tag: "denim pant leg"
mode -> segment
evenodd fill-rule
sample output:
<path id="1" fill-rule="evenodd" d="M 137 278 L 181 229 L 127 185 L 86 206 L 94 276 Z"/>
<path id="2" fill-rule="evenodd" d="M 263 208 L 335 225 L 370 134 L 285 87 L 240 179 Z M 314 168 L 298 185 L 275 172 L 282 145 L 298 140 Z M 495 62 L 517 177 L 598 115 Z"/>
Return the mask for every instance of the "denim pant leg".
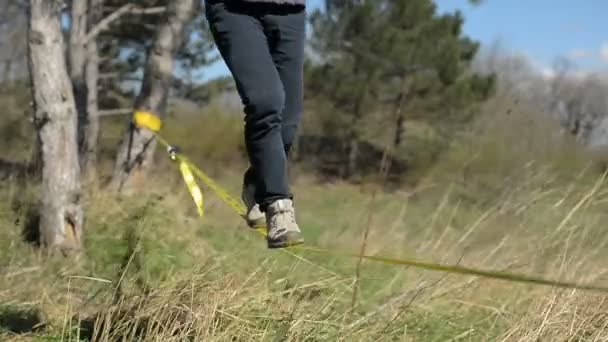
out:
<path id="1" fill-rule="evenodd" d="M 207 0 L 206 13 L 216 45 L 233 76 L 244 106 L 245 116 L 245 140 L 250 162 L 256 181 L 256 200 L 264 210 L 265 206 L 276 199 L 291 197 L 287 180 L 286 157 L 282 136 L 282 119 L 281 115 L 285 102 L 285 91 L 270 51 L 270 43 L 260 19 L 261 14 L 254 5 L 242 5 L 238 2 L 229 2 L 214 0 Z"/>
<path id="2" fill-rule="evenodd" d="M 289 159 L 289 152 L 294 142 L 301 119 L 303 108 L 303 77 L 306 18 L 304 7 L 291 7 L 282 11 L 278 10 L 264 14 L 261 19 L 269 44 L 270 51 L 285 91 L 285 104 L 281 113 L 282 119 L 282 134 L 283 144 L 287 159 Z M 245 174 L 243 181 L 244 186 L 254 186 L 255 178 L 255 170 L 250 167 Z"/>
<path id="3" fill-rule="evenodd" d="M 282 112 L 282 137 L 287 156 L 295 139 L 301 119 L 303 108 L 303 84 L 304 50 L 306 35 L 306 12 L 304 8 L 291 6 L 279 11 L 265 15 L 262 20 L 269 40 L 271 53 L 285 91 L 285 105 Z"/>

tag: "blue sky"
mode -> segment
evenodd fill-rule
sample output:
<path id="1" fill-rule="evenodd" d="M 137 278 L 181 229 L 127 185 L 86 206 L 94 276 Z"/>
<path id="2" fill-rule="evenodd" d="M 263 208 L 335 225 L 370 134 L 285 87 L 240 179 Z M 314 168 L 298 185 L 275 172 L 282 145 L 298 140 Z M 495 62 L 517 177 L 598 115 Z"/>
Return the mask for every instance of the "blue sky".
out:
<path id="1" fill-rule="evenodd" d="M 467 35 L 487 46 L 499 40 L 502 47 L 510 52 L 527 55 L 538 67 L 549 68 L 559 55 L 569 57 L 579 69 L 590 71 L 608 69 L 608 22 L 605 17 L 608 12 L 608 0 L 485 0 L 480 6 L 470 6 L 467 0 L 436 0 L 439 12 L 461 10 L 465 18 L 464 30 Z M 205 78 L 228 74 L 224 63 L 220 62 L 208 70 Z M 325 0 L 309 0 L 309 6 L 314 7 L 321 6 Z"/>
<path id="2" fill-rule="evenodd" d="M 581 69 L 608 69 L 608 22 L 605 17 L 608 12 L 608 1 L 603 0 L 485 0 L 481 6 L 471 6 L 464 0 L 436 0 L 440 11 L 452 11 L 459 8 L 465 16 L 465 33 L 483 44 L 492 44 L 497 38 L 510 50 L 526 54 L 536 62 L 549 65 L 560 55 L 569 57 Z"/>

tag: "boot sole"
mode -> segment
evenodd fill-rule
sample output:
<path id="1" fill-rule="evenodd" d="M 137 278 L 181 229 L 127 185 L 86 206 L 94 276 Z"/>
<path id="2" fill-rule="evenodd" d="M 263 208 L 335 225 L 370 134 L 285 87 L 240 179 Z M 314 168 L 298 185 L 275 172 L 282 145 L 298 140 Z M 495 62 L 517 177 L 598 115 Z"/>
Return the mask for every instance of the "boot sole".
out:
<path id="1" fill-rule="evenodd" d="M 255 229 L 263 228 L 266 226 L 266 222 L 265 218 L 261 218 L 263 219 L 255 220 L 247 220 L 247 224 L 250 228 Z"/>
<path id="2" fill-rule="evenodd" d="M 284 248 L 300 245 L 304 243 L 304 239 L 299 234 L 296 236 L 287 236 L 286 238 L 277 240 L 267 240 L 267 244 L 269 249 L 273 249 Z"/>

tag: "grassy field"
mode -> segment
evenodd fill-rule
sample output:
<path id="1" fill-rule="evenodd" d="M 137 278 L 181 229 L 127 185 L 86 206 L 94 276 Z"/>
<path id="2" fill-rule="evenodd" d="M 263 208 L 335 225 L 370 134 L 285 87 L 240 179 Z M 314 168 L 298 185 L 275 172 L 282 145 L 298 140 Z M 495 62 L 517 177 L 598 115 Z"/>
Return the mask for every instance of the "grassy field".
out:
<path id="1" fill-rule="evenodd" d="M 159 153 L 159 164 L 139 194 L 121 197 L 92 186 L 87 193 L 86 251 L 76 260 L 46 259 L 40 250 L 24 241 L 22 231 L 37 194 L 36 184 L 11 181 L 0 184 L 0 341 L 519 341 L 604 341 L 608 339 L 607 303 L 603 294 L 543 287 L 380 264 L 337 255 L 329 256 L 307 251 L 269 251 L 263 240 L 210 191 L 205 189 L 206 217 L 200 220 L 175 167 Z M 604 234 L 608 210 L 608 191 L 602 174 L 576 146 L 551 135 L 548 123 L 517 111 L 504 118 L 495 113 L 480 121 L 443 154 L 441 160 L 412 186 L 390 189 L 373 197 L 369 186 L 322 182 L 313 175 L 294 170 L 294 186 L 299 220 L 308 244 L 340 252 L 375 254 L 529 274 L 570 281 L 608 285 L 606 269 L 608 235 Z M 239 195 L 241 164 L 229 148 L 238 149 L 240 141 L 235 117 L 208 116 L 190 125 L 169 125 L 166 133 L 234 195 Z M 198 142 L 178 138 L 193 136 L 212 123 L 215 130 Z M 110 156 L 115 130 L 107 129 L 102 153 Z M 108 158 L 103 167 L 112 166 Z"/>

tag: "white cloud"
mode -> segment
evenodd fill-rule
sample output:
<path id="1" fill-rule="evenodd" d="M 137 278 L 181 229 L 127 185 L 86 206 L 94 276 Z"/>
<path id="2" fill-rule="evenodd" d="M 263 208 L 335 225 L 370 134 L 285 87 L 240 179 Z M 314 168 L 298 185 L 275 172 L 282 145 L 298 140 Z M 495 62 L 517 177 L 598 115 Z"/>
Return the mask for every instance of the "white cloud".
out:
<path id="1" fill-rule="evenodd" d="M 568 54 L 569 57 L 573 59 L 582 59 L 592 57 L 594 53 L 592 51 L 585 49 L 573 49 L 575 50 L 571 50 Z"/>
<path id="2" fill-rule="evenodd" d="M 599 55 L 600 53 L 600 57 L 604 62 L 608 63 L 608 43 L 604 43 L 600 50 Z"/>
<path id="3" fill-rule="evenodd" d="M 551 78 L 555 76 L 555 72 L 551 66 L 529 55 L 525 55 L 527 62 L 531 68 L 533 72 L 534 72 L 545 78 Z"/>

